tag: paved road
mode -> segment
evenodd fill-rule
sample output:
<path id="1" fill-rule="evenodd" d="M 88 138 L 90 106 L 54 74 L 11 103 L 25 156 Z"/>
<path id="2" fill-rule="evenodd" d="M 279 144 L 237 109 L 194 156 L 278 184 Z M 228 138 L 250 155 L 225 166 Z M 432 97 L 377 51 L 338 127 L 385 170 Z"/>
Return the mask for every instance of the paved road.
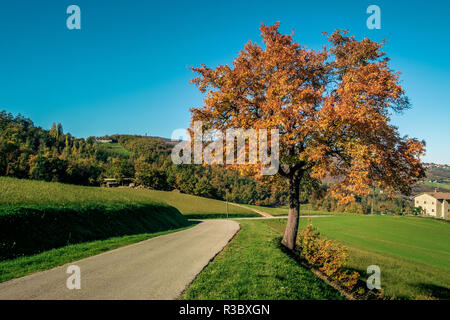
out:
<path id="1" fill-rule="evenodd" d="M 8 281 L 0 284 L 0 299 L 151 299 L 176 299 L 186 287 L 217 253 L 221 251 L 239 229 L 239 223 L 229 220 L 210 220 L 202 222 L 193 228 L 170 234 L 161 236 L 110 251 L 59 267 L 21 278 Z M 80 267 L 81 273 L 81 289 L 67 289 L 66 282 L 71 275 L 66 273 L 68 265 L 76 265 Z"/>

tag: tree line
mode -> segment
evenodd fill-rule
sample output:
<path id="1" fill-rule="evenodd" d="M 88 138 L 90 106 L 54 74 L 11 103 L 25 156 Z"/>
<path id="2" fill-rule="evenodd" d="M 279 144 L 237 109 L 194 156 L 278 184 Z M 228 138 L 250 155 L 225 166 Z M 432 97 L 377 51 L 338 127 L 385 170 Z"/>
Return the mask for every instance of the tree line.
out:
<path id="1" fill-rule="evenodd" d="M 125 178 L 134 178 L 137 184 L 152 189 L 168 191 L 176 189 L 183 193 L 239 203 L 272 206 L 282 206 L 288 204 L 288 192 L 286 184 L 282 179 L 257 179 L 239 174 L 222 166 L 196 165 L 176 165 L 172 163 L 170 156 L 173 145 L 165 139 L 132 135 L 115 135 L 100 137 L 112 141 L 113 145 L 123 146 L 123 152 L 108 148 L 109 144 L 98 143 L 95 137 L 77 138 L 68 133 L 64 133 L 61 123 L 54 123 L 49 131 L 34 125 L 32 121 L 20 115 L 15 116 L 5 111 L 0 111 L 0 175 L 13 177 L 83 185 L 99 186 L 104 178 L 115 178 L 119 183 Z M 411 212 L 412 207 L 409 201 L 402 198 L 389 199 L 386 195 L 377 194 L 373 197 L 357 197 L 355 202 L 341 204 L 329 194 L 329 186 L 307 176 L 300 184 L 300 203 L 310 203 L 315 210 L 328 211 L 351 212 L 365 214 L 371 213 L 374 206 L 374 213 L 387 212 Z"/>
<path id="2" fill-rule="evenodd" d="M 21 178 L 85 185 L 98 186 L 104 178 L 115 178 L 120 182 L 125 178 L 134 178 L 137 184 L 153 189 L 170 191 L 176 189 L 184 193 L 242 203 L 265 205 L 285 205 L 287 195 L 282 183 L 270 183 L 243 176 L 219 166 L 185 165 L 176 165 L 172 163 L 170 156 L 172 145 L 161 138 L 126 135 L 104 136 L 123 147 L 127 152 L 122 152 L 109 148 L 107 144 L 98 143 L 95 137 L 77 138 L 63 131 L 61 123 L 54 123 L 49 131 L 34 125 L 31 119 L 26 118 L 19 114 L 15 116 L 5 111 L 0 111 L 0 175 Z"/>

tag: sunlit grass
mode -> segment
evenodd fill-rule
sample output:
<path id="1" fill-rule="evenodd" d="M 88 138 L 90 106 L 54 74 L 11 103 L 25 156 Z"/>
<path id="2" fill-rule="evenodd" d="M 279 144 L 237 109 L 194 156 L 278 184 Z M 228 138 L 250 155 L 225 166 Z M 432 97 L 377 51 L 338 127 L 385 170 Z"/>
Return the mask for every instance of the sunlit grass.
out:
<path id="1" fill-rule="evenodd" d="M 102 143 L 98 145 L 100 149 L 105 149 L 108 153 L 113 154 L 120 156 L 124 156 L 127 157 L 131 155 L 131 152 L 127 150 L 121 145 L 118 143 Z"/>
<path id="2" fill-rule="evenodd" d="M 280 246 L 280 236 L 260 220 L 244 221 L 240 219 L 241 229 L 234 239 L 204 270 L 194 281 L 183 296 L 184 299 L 236 299 L 247 300 L 260 299 L 289 300 L 320 299 L 343 299 L 341 295 L 334 289 L 326 284 L 309 270 L 299 265 L 297 261 L 287 255 Z"/>
<path id="3" fill-rule="evenodd" d="M 49 204 L 66 205 L 76 203 L 96 202 L 145 203 L 166 203 L 176 208 L 183 214 L 191 218 L 226 217 L 227 213 L 227 209 L 226 202 L 218 200 L 210 199 L 181 193 L 143 189 L 89 187 L 39 181 L 0 177 L 0 204 L 14 205 L 15 204 Z M 239 216 L 260 216 L 249 209 L 236 206 L 228 205 L 228 213 L 230 217 Z"/>
<path id="4" fill-rule="evenodd" d="M 450 183 L 446 183 L 430 182 L 423 182 L 423 184 L 430 187 L 441 188 L 447 190 L 445 191 L 450 191 Z"/>
<path id="5" fill-rule="evenodd" d="M 289 212 L 289 208 L 287 206 L 277 207 L 271 207 L 251 205 L 243 205 L 266 213 L 267 213 L 273 216 L 287 216 Z M 301 205 L 300 206 L 300 215 L 351 215 L 350 213 L 332 212 L 322 211 L 318 210 L 314 210 L 312 209 L 310 204 L 303 204 Z"/>
<path id="6" fill-rule="evenodd" d="M 432 297 L 440 299 L 450 299 L 450 223 L 438 220 L 409 217 L 373 216 L 352 216 L 348 217 L 337 217 L 314 219 L 313 223 L 323 235 L 341 242 L 349 249 L 348 267 L 355 269 L 361 274 L 363 279 L 367 278 L 366 270 L 369 265 L 378 265 L 381 269 L 381 281 L 385 294 L 389 297 L 396 298 L 411 299 Z M 279 219 L 263 221 L 281 234 L 284 229 L 286 221 Z M 300 228 L 306 227 L 307 219 L 301 219 Z"/>

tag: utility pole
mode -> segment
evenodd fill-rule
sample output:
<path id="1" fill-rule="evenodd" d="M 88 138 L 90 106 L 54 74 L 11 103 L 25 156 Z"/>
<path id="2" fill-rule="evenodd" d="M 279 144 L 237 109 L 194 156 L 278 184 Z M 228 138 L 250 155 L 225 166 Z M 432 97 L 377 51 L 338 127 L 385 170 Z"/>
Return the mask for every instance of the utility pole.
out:
<path id="1" fill-rule="evenodd" d="M 372 187 L 372 197 L 371 201 L 372 199 L 371 204 L 371 215 L 375 214 L 374 213 L 374 191 Z"/>
<path id="2" fill-rule="evenodd" d="M 229 216 L 228 203 L 228 189 L 226 192 L 226 208 L 227 220 Z"/>

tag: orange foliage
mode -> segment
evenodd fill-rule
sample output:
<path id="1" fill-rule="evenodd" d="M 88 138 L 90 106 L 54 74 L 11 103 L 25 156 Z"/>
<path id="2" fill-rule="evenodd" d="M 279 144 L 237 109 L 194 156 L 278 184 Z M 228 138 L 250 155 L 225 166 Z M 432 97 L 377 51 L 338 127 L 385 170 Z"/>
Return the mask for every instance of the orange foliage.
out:
<path id="1" fill-rule="evenodd" d="M 249 41 L 233 62 L 232 66 L 222 65 L 214 69 L 204 66 L 191 69 L 200 75 L 191 81 L 206 95 L 203 106 L 191 109 L 193 121 L 203 121 L 206 128 L 222 130 L 230 128 L 280 129 L 280 166 L 279 174 L 290 179 L 296 174 L 300 176 L 308 170 L 312 177 L 341 176 L 340 182 L 332 188 L 332 194 L 343 202 L 354 201 L 354 194 L 367 195 L 372 187 L 378 187 L 391 192 L 398 191 L 409 194 L 412 185 L 425 174 L 419 158 L 425 153 L 424 143 L 414 139 L 400 136 L 397 129 L 389 123 L 392 112 L 400 112 L 409 107 L 409 102 L 399 82 L 399 74 L 389 68 L 389 60 L 381 50 L 383 44 L 366 39 L 358 41 L 344 31 L 338 30 L 328 37 L 329 46 L 317 51 L 309 49 L 295 42 L 292 36 L 279 33 L 279 22 L 272 26 L 261 25 L 262 46 Z M 255 173 L 254 164 L 240 169 L 245 174 Z"/>
<path id="2" fill-rule="evenodd" d="M 298 243 L 298 254 L 310 264 L 316 267 L 321 271 L 329 278 L 338 282 L 349 290 L 352 290 L 356 284 L 359 276 L 359 272 L 352 272 L 345 270 L 344 266 L 348 255 L 346 248 L 339 244 L 320 235 L 316 228 L 314 228 L 310 219 L 306 228 L 301 231 Z"/>

